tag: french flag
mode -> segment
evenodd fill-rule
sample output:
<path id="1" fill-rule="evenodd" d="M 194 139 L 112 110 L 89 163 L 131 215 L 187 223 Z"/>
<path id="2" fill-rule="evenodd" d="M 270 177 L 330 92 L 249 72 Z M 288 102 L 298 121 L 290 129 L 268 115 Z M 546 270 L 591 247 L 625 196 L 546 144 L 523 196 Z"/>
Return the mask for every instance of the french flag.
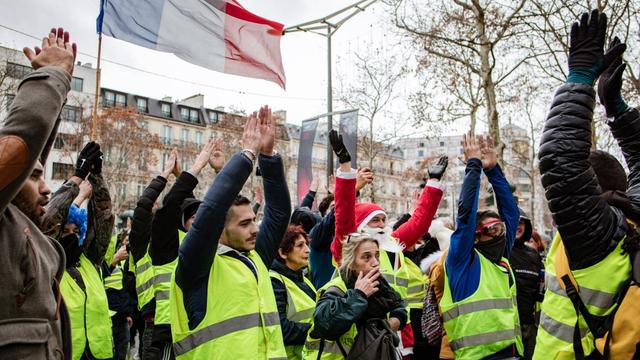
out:
<path id="1" fill-rule="evenodd" d="M 97 32 L 105 35 L 152 49 L 172 53 L 186 61 L 215 71 L 249 77 L 263 79 L 277 83 L 284 89 L 286 81 L 280 51 L 280 41 L 283 29 L 282 24 L 260 17 L 246 10 L 236 0 L 102 0 L 100 12 L 97 21 Z"/>

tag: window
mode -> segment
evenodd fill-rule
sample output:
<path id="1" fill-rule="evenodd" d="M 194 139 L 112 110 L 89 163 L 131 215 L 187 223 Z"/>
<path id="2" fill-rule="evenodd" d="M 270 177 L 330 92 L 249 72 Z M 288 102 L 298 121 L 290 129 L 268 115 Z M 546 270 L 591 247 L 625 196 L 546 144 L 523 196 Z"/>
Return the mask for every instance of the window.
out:
<path id="1" fill-rule="evenodd" d="M 137 182 L 137 189 L 136 193 L 137 198 L 139 198 L 141 197 L 143 193 L 145 188 L 145 184 Z"/>
<path id="2" fill-rule="evenodd" d="M 104 96 L 105 106 L 110 107 L 111 107 L 115 105 L 115 93 L 109 91 L 105 91 Z"/>
<path id="3" fill-rule="evenodd" d="M 162 103 L 161 105 L 161 109 L 163 116 L 167 117 L 171 117 L 171 105 L 166 103 Z"/>
<path id="4" fill-rule="evenodd" d="M 7 62 L 6 72 L 7 76 L 12 77 L 18 79 L 22 79 L 32 71 L 31 67 L 15 63 L 9 62 Z"/>
<path id="5" fill-rule="evenodd" d="M 78 107 L 73 106 L 65 105 L 62 110 L 61 115 L 61 119 L 65 121 L 74 122 L 79 122 L 81 119 L 81 109 Z"/>
<path id="6" fill-rule="evenodd" d="M 183 145 L 187 143 L 188 142 L 189 134 L 189 130 L 187 129 L 182 129 L 181 133 L 181 137 L 182 143 Z"/>
<path id="7" fill-rule="evenodd" d="M 7 95 L 6 98 L 6 110 L 9 111 L 14 100 L 15 96 L 16 95 Z"/>
<path id="8" fill-rule="evenodd" d="M 77 135 L 73 134 L 58 133 L 55 139 L 54 143 L 54 147 L 55 149 L 59 149 L 68 148 L 76 144 L 77 140 Z"/>
<path id="9" fill-rule="evenodd" d="M 71 89 L 75 91 L 82 92 L 83 90 L 83 79 L 81 78 L 76 77 L 72 77 L 71 85 Z"/>
<path id="10" fill-rule="evenodd" d="M 164 153 L 163 152 L 162 161 L 162 168 L 163 170 L 166 166 L 166 163 L 168 159 L 168 154 Z"/>
<path id="11" fill-rule="evenodd" d="M 136 100 L 137 108 L 139 112 L 144 112 L 144 113 L 148 112 L 147 103 L 147 99 L 143 98 L 137 98 Z"/>
<path id="12" fill-rule="evenodd" d="M 116 186 L 117 195 L 122 202 L 126 197 L 127 193 L 127 187 L 125 183 L 117 183 Z"/>
<path id="13" fill-rule="evenodd" d="M 146 171 L 148 169 L 147 164 L 147 160 L 144 154 L 140 154 L 140 155 L 138 158 L 138 169 Z"/>
<path id="14" fill-rule="evenodd" d="M 121 107 L 125 107 L 126 105 L 126 96 L 123 94 L 116 94 L 116 105 Z"/>
<path id="15" fill-rule="evenodd" d="M 187 171 L 189 168 L 188 159 L 185 157 L 183 157 L 181 161 L 182 167 L 181 171 Z"/>
<path id="16" fill-rule="evenodd" d="M 195 141 L 198 146 L 202 145 L 202 133 L 203 132 L 197 131 L 195 137 Z"/>
<path id="17" fill-rule="evenodd" d="M 198 110 L 192 109 L 190 111 L 189 120 L 194 123 L 197 123 L 199 118 L 198 114 Z"/>
<path id="18" fill-rule="evenodd" d="M 189 119 L 189 109 L 184 107 L 181 107 L 180 110 L 180 116 L 181 120 L 186 121 L 190 120 Z"/>
<path id="19" fill-rule="evenodd" d="M 219 115 L 218 113 L 213 111 L 209 111 L 209 118 L 210 122 L 214 124 L 218 122 L 219 120 Z"/>
<path id="20" fill-rule="evenodd" d="M 67 164 L 63 163 L 53 162 L 52 167 L 52 179 L 55 180 L 65 180 L 71 177 L 74 172 L 75 167 L 71 164 Z"/>
<path id="21" fill-rule="evenodd" d="M 440 141 L 439 145 L 440 143 L 440 147 L 444 147 L 445 144 L 444 141 Z"/>
<path id="22" fill-rule="evenodd" d="M 163 128 L 163 137 L 162 142 L 167 145 L 171 143 L 172 131 L 171 127 L 167 125 L 164 125 Z"/>
<path id="23" fill-rule="evenodd" d="M 418 150 L 418 157 L 424 157 L 424 150 Z"/>
<path id="24" fill-rule="evenodd" d="M 424 147 L 425 146 L 424 142 L 420 142 L 419 145 L 419 147 Z"/>

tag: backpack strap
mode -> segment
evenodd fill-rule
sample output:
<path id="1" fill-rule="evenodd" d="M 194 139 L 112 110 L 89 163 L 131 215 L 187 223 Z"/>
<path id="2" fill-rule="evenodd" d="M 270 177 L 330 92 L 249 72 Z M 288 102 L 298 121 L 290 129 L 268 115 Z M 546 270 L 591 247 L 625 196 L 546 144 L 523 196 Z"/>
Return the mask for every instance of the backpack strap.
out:
<path id="1" fill-rule="evenodd" d="M 341 289 L 335 286 L 331 286 L 323 293 L 327 293 L 340 296 L 344 296 L 346 294 Z M 321 337 L 320 342 L 319 349 L 318 353 L 317 360 L 320 360 L 324 349 L 325 343 L 325 339 Z M 344 348 L 339 339 L 337 339 L 336 342 L 342 354 L 345 359 L 347 358 L 347 353 Z"/>
<path id="2" fill-rule="evenodd" d="M 69 267 L 65 270 L 67 270 L 69 274 L 72 278 L 76 282 L 83 292 L 86 292 L 86 287 L 81 275 L 76 267 Z"/>

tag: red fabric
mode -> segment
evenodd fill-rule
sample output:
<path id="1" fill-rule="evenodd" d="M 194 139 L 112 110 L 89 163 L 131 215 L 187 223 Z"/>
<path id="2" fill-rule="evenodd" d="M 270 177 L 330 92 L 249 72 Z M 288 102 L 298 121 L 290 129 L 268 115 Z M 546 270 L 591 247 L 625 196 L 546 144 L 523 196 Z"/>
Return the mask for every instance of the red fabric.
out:
<path id="1" fill-rule="evenodd" d="M 342 239 L 349 234 L 355 232 L 357 229 L 355 212 L 356 194 L 355 187 L 356 183 L 356 179 L 344 179 L 336 176 L 336 182 L 334 196 L 335 234 L 334 239 L 331 245 L 331 249 L 334 259 L 338 265 L 341 263 L 342 247 Z"/>
<path id="2" fill-rule="evenodd" d="M 414 345 L 414 336 L 411 324 L 406 324 L 406 325 L 400 332 L 403 347 L 406 348 L 412 348 Z"/>
<path id="3" fill-rule="evenodd" d="M 373 212 L 377 210 L 380 211 L 384 211 L 379 205 L 371 203 L 359 203 L 355 205 L 355 216 L 356 228 L 360 227 L 365 219 Z"/>
<path id="4" fill-rule="evenodd" d="M 443 190 L 430 186 L 426 186 L 422 192 L 417 207 L 409 220 L 392 233 L 392 236 L 398 239 L 400 243 L 404 244 L 407 249 L 412 247 L 421 237 L 427 233 L 429 228 L 436 213 L 443 194 Z"/>
<path id="5" fill-rule="evenodd" d="M 236 18 L 250 22 L 259 24 L 268 25 L 273 28 L 278 33 L 282 33 L 284 26 L 283 24 L 270 20 L 263 18 L 252 13 L 248 11 L 240 4 L 236 1 L 226 2 L 225 13 Z"/>

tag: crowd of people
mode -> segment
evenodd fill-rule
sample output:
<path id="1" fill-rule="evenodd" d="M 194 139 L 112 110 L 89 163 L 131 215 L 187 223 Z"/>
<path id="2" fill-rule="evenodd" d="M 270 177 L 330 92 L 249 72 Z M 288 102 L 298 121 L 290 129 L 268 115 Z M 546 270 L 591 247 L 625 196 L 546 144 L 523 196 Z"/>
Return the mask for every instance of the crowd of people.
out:
<path id="1" fill-rule="evenodd" d="M 571 28 L 567 82 L 555 93 L 538 150 L 541 178 L 557 232 L 549 244 L 542 240 L 527 214 L 519 208 L 498 160 L 492 137 L 467 133 L 461 145 L 466 167 L 455 224 L 435 216 L 443 196 L 448 159 L 445 155 L 428 166 L 428 175 L 412 212 L 391 220 L 380 205 L 359 200 L 360 192 L 376 180 L 371 168 L 351 169 L 351 155 L 336 130 L 329 132 L 330 145 L 339 162 L 334 187 L 324 199 L 316 199 L 317 187 L 312 187 L 298 208 L 292 209 L 282 158 L 275 149 L 275 121 L 267 105 L 247 117 L 239 151 L 226 155 L 220 142 L 208 140 L 189 169 L 183 171 L 174 148 L 162 173 L 150 181 L 133 209 L 117 215 L 122 221 L 118 229 L 107 182 L 102 173 L 102 152 L 99 142 L 89 141 L 79 153 L 73 176 L 52 194 L 44 180 L 44 169 L 70 85 L 77 48 L 63 28 L 53 29 L 37 48 L 24 50 L 35 70 L 23 79 L 0 132 L 0 320 L 0 358 L 5 359 L 128 359 L 136 337 L 139 359 L 640 359 L 640 289 L 640 237 L 636 228 L 640 220 L 640 113 L 622 99 L 625 45 L 614 37 L 605 52 L 606 16 L 596 11 L 583 15 Z M 592 123 L 597 94 L 606 111 L 611 132 L 623 151 L 629 176 L 616 158 L 604 151 L 591 151 Z M 263 199 L 249 199 L 240 193 L 256 166 L 261 174 Z M 202 200 L 193 195 L 204 168 L 214 169 L 215 178 Z M 485 207 L 478 201 L 483 173 L 494 192 L 495 207 Z M 260 207 L 264 213 L 259 223 L 255 217 Z"/>

